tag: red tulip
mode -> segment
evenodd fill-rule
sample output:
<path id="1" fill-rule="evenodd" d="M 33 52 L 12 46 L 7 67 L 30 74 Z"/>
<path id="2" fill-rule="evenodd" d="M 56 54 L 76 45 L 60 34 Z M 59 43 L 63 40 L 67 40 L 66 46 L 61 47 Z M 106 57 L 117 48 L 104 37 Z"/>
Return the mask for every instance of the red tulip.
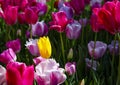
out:
<path id="1" fill-rule="evenodd" d="M 102 25 L 104 26 L 106 31 L 110 32 L 111 34 L 115 34 L 120 32 L 120 15 L 119 17 L 120 13 L 120 2 L 118 1 L 115 1 L 111 2 L 106 2 L 103 6 L 102 8 L 97 8 L 93 10 L 100 10 L 98 11 L 92 11 L 96 14 L 97 14 L 98 21 L 100 24 L 104 24 Z"/>

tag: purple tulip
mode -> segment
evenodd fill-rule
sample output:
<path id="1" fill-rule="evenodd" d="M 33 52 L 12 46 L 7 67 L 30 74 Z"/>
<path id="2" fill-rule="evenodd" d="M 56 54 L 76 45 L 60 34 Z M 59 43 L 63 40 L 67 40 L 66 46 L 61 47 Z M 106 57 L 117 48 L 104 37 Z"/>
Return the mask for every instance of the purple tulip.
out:
<path id="1" fill-rule="evenodd" d="M 65 71 L 70 75 L 74 74 L 76 71 L 76 63 L 74 61 L 73 63 L 69 62 L 65 64 Z"/>
<path id="2" fill-rule="evenodd" d="M 42 22 L 36 22 L 36 24 L 32 25 L 32 35 L 35 36 L 40 36 L 38 37 L 42 36 L 47 35 L 48 31 L 48 27 L 47 26 L 44 22 L 45 21 L 40 21 Z"/>
<path id="3" fill-rule="evenodd" d="M 62 11 L 66 13 L 68 19 L 74 18 L 73 17 L 73 12 L 72 8 L 64 5 L 65 6 L 63 6 L 58 10 L 61 11 Z"/>
<path id="4" fill-rule="evenodd" d="M 81 29 L 81 25 L 78 21 L 74 21 L 70 23 L 69 23 L 66 27 L 65 33 L 66 31 L 66 36 L 70 39 L 77 39 L 79 36 L 81 32 L 82 28 Z"/>
<path id="5" fill-rule="evenodd" d="M 107 44 L 104 43 L 99 41 L 96 41 L 96 44 L 94 44 L 95 42 L 94 41 L 90 41 L 88 44 L 88 50 L 91 57 L 95 57 L 93 58 L 96 59 L 101 58 L 104 54 L 107 48 Z"/>
<path id="6" fill-rule="evenodd" d="M 30 38 L 30 31 L 28 29 L 26 32 L 26 38 Z"/>
<path id="7" fill-rule="evenodd" d="M 63 68 L 59 68 L 59 63 L 55 63 L 57 62 L 53 59 L 47 59 L 43 61 L 38 64 L 35 68 L 36 72 L 35 73 L 35 78 L 37 82 L 38 85 L 42 85 L 40 84 L 45 85 L 58 85 L 63 83 L 66 79 L 66 75 L 64 73 L 64 69 Z"/>
<path id="8" fill-rule="evenodd" d="M 112 41 L 111 44 L 108 45 L 108 49 L 109 49 L 111 55 L 115 54 L 113 55 L 119 55 L 119 49 L 120 51 L 119 46 L 119 45 L 118 41 L 114 42 L 116 41 Z"/>
<path id="9" fill-rule="evenodd" d="M 40 55 L 39 50 L 37 44 L 37 39 L 33 40 L 34 39 L 29 39 L 29 41 L 27 41 L 25 45 L 29 51 L 33 56 L 39 56 Z"/>
<path id="10" fill-rule="evenodd" d="M 7 85 L 33 85 L 34 77 L 34 69 L 33 65 L 31 66 L 26 66 L 26 64 L 24 63 L 15 62 L 12 62 L 8 63 L 8 64 L 6 68 L 7 70 L 6 74 L 7 80 Z"/>
<path id="11" fill-rule="evenodd" d="M 70 3 L 70 5 L 74 10 L 76 14 L 79 14 L 84 10 L 85 4 L 84 0 L 71 0 Z"/>
<path id="12" fill-rule="evenodd" d="M 91 8 L 94 9 L 92 8 L 97 8 L 101 7 L 102 1 L 103 0 L 91 0 L 90 3 Z"/>
<path id="13" fill-rule="evenodd" d="M 16 53 L 15 55 L 14 51 L 10 48 L 4 51 L 0 54 L 0 62 L 4 63 L 5 64 L 9 64 L 7 63 L 12 62 L 16 61 L 17 57 L 16 59 Z"/>
<path id="14" fill-rule="evenodd" d="M 0 64 L 0 85 L 7 85 L 6 78 L 6 69 L 2 66 Z"/>
<path id="15" fill-rule="evenodd" d="M 7 42 L 6 45 L 7 48 L 12 48 L 15 53 L 16 53 L 20 52 L 21 48 L 21 44 L 19 39 L 15 39 L 17 40 L 12 40 Z"/>
<path id="16" fill-rule="evenodd" d="M 97 66 L 98 68 L 98 64 L 94 59 L 93 61 L 87 58 L 85 58 L 85 61 L 88 68 L 91 68 L 96 71 Z"/>

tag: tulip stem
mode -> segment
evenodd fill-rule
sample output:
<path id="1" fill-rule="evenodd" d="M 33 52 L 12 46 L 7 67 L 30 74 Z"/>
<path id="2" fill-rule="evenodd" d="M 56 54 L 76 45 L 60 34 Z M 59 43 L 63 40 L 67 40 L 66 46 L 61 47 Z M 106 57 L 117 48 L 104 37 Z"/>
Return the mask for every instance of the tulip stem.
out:
<path id="1" fill-rule="evenodd" d="M 62 54 L 64 62 L 65 64 L 65 60 L 64 51 L 64 46 L 63 42 L 62 33 L 60 33 L 61 47 L 63 48 L 61 48 L 62 50 Z"/>
<path id="2" fill-rule="evenodd" d="M 118 32 L 117 37 L 118 35 L 119 47 L 119 59 L 118 70 L 118 74 L 117 81 L 116 85 L 120 85 L 120 34 Z"/>

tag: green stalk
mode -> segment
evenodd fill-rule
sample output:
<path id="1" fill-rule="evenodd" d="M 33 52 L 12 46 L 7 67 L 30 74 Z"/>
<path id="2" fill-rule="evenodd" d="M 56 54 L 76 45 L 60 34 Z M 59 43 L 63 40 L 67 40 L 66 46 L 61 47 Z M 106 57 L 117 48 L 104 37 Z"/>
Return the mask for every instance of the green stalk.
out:
<path id="1" fill-rule="evenodd" d="M 61 46 L 62 50 L 62 54 L 64 62 L 65 65 L 65 58 L 64 49 L 64 45 L 62 35 L 62 33 L 60 33 Z"/>
<path id="2" fill-rule="evenodd" d="M 116 85 L 120 85 L 120 34 L 118 32 L 117 37 L 118 35 L 119 47 L 119 59 L 118 70 L 118 74 L 117 81 Z"/>

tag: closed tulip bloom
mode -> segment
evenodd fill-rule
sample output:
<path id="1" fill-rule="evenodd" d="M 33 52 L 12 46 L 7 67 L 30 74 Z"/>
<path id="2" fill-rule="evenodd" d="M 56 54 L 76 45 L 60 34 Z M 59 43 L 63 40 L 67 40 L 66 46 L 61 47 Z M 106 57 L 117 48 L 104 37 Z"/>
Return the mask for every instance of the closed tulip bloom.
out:
<path id="1" fill-rule="evenodd" d="M 81 29 L 81 25 L 78 21 L 74 21 L 70 23 L 69 23 L 66 27 L 65 33 L 66 31 L 66 36 L 70 39 L 77 39 L 79 36 L 81 32 L 82 28 Z"/>
<path id="2" fill-rule="evenodd" d="M 65 31 L 66 26 L 68 23 L 68 19 L 66 13 L 62 11 L 58 11 L 60 12 L 52 13 L 52 17 L 53 21 L 51 22 L 50 23 L 51 27 L 50 25 L 50 29 L 53 29 L 59 31 L 57 32 L 61 32 Z"/>
<path id="3" fill-rule="evenodd" d="M 64 73 L 64 69 L 59 67 L 59 63 L 58 63 L 53 59 L 47 59 L 43 61 L 38 64 L 35 68 L 36 72 L 35 73 L 35 80 L 36 80 L 38 85 L 59 85 L 63 83 L 66 79 L 66 75 Z"/>
<path id="4" fill-rule="evenodd" d="M 7 63 L 12 62 L 16 61 L 17 57 L 16 59 L 16 54 L 14 52 L 11 48 L 6 49 L 8 50 L 3 51 L 0 55 L 0 62 L 4 63 L 5 64 L 9 64 Z"/>
<path id="5" fill-rule="evenodd" d="M 40 38 L 37 42 L 37 43 L 41 57 L 45 58 L 49 58 L 51 55 L 52 51 L 51 44 L 49 38 L 50 37 L 47 37 L 43 36 L 45 37 L 40 37 Z"/>
<path id="6" fill-rule="evenodd" d="M 18 8 L 17 6 L 7 6 L 5 10 L 4 11 L 4 17 L 5 21 L 8 25 L 12 25 L 16 23 L 17 22 Z"/>
<path id="7" fill-rule="evenodd" d="M 6 69 L 2 66 L 0 64 L 0 85 L 7 85 L 6 80 Z"/>
<path id="8" fill-rule="evenodd" d="M 15 53 L 16 53 L 20 52 L 21 48 L 21 44 L 19 39 L 15 39 L 17 40 L 12 40 L 7 42 L 6 45 L 7 48 L 12 48 Z"/>
<path id="9" fill-rule="evenodd" d="M 25 9 L 25 21 L 29 24 L 35 24 L 37 22 L 38 18 L 38 14 L 33 11 L 33 9 L 32 9 L 29 7 Z"/>
<path id="10" fill-rule="evenodd" d="M 29 51 L 33 56 L 39 56 L 40 55 L 37 43 L 37 39 L 33 40 L 34 39 L 29 39 L 29 41 L 27 41 L 25 45 Z"/>
<path id="11" fill-rule="evenodd" d="M 69 62 L 65 64 L 65 71 L 70 75 L 74 74 L 76 71 L 76 66 L 75 62 L 71 63 L 72 62 Z"/>
<path id="12" fill-rule="evenodd" d="M 7 85 L 33 85 L 34 77 L 34 67 L 32 66 L 26 66 L 26 64 L 24 63 L 15 62 L 11 62 L 7 65 L 6 69 L 6 73 Z"/>
<path id="13" fill-rule="evenodd" d="M 114 55 L 112 54 L 117 55 L 119 54 L 119 49 L 120 51 L 119 46 L 119 42 L 117 41 L 112 41 L 111 44 L 108 45 L 108 48 L 111 55 Z"/>
<path id="14" fill-rule="evenodd" d="M 88 44 L 88 49 L 90 56 L 94 58 L 94 59 L 98 59 L 102 57 L 104 54 L 107 48 L 107 44 L 104 43 L 99 41 L 96 41 L 96 45 L 94 41 L 90 41 Z"/>
<path id="15" fill-rule="evenodd" d="M 47 26 L 44 22 L 45 21 L 40 21 L 42 22 L 36 22 L 36 24 L 33 24 L 32 27 L 32 35 L 35 36 L 40 36 L 38 37 L 42 36 L 47 35 L 48 31 L 48 27 Z"/>

